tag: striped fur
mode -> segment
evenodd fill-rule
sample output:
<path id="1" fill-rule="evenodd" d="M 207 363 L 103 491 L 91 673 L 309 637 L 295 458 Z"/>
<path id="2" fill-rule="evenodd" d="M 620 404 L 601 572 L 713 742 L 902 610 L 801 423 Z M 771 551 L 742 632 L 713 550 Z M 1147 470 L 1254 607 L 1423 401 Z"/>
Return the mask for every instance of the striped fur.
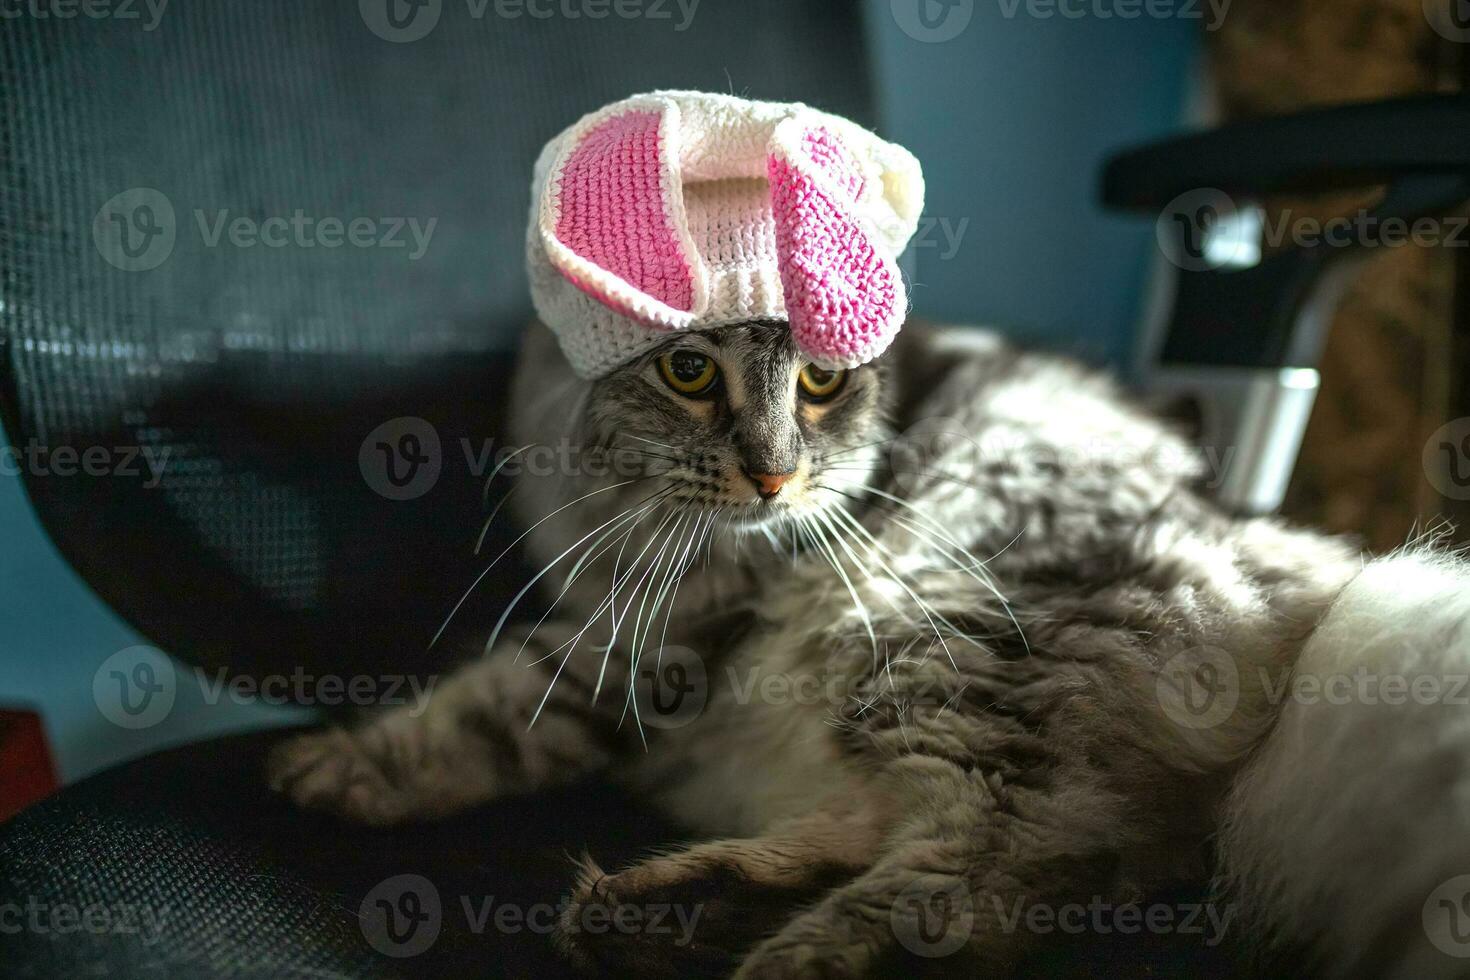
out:
<path id="1" fill-rule="evenodd" d="M 1360 562 L 1348 545 L 1271 520 L 1229 519 L 1193 492 L 1200 466 L 1172 434 L 1127 404 L 1106 381 L 1061 361 L 1016 352 L 985 332 L 907 329 L 883 361 L 854 372 L 832 403 L 809 405 L 795 395 L 800 360 L 785 331 L 753 324 L 670 340 L 715 357 L 727 379 L 717 398 L 686 400 L 658 382 L 653 353 L 597 383 L 573 378 L 543 328 L 530 332 L 518 376 L 516 429 L 521 442 L 601 447 L 635 463 L 621 478 L 570 473 L 523 478 L 512 501 L 557 608 L 534 632 L 498 635 L 491 655 L 441 686 L 422 717 L 388 714 L 356 732 L 312 735 L 283 747 L 274 763 L 277 783 L 299 801 L 381 824 L 437 815 L 504 793 L 524 792 L 593 771 L 609 771 L 711 839 L 607 874 L 588 862 L 568 910 L 672 900 L 703 903 L 711 913 L 685 947 L 646 936 L 605 938 L 567 929 L 561 945 L 579 963 L 655 975 L 878 976 L 897 970 L 1009 969 L 1041 938 L 1007 918 L 1012 908 L 1101 898 L 1118 904 L 1209 873 L 1204 857 L 1231 780 L 1276 716 L 1262 678 L 1285 672 Z M 638 723 L 635 677 L 659 672 L 675 647 L 691 650 L 705 674 L 701 711 L 674 729 Z M 1204 657 L 1234 674 L 1232 708 L 1205 725 L 1181 715 L 1169 672 Z M 740 471 L 751 466 L 791 465 L 797 475 L 775 502 L 762 503 Z M 935 930 L 913 892 L 953 883 L 939 930 L 956 948 L 915 943 Z M 580 555 L 588 557 L 565 590 L 562 580 Z"/>

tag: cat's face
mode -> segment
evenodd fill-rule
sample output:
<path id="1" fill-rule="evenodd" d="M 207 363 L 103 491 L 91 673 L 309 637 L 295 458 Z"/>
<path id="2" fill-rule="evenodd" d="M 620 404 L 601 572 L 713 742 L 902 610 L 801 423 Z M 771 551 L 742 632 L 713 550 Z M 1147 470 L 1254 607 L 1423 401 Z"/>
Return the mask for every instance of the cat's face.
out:
<path id="1" fill-rule="evenodd" d="M 734 525 L 759 526 L 802 515 L 852 492 L 868 480 L 884 433 L 880 370 L 870 365 L 846 371 L 825 372 L 803 358 L 784 325 L 748 324 L 680 335 L 594 384 L 586 416 L 597 442 L 627 450 L 650 479 L 650 492 L 667 487 L 671 498 L 727 514 Z"/>

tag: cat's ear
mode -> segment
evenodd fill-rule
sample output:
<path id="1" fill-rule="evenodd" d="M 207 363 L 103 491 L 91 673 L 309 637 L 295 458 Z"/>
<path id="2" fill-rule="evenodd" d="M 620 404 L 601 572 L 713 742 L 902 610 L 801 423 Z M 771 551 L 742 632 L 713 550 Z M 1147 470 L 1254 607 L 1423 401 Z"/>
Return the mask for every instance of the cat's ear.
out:
<path id="1" fill-rule="evenodd" d="M 602 303 L 655 329 L 683 329 L 708 307 L 708 272 L 689 234 L 679 161 L 679 107 L 673 100 L 652 96 L 620 102 L 612 111 L 592 115 L 579 124 L 554 162 L 538 218 L 541 239 L 552 265 L 574 285 Z"/>
<path id="2" fill-rule="evenodd" d="M 855 152 L 835 129 L 799 115 L 777 126 L 767 160 L 781 281 L 793 336 L 805 356 L 828 368 L 853 367 L 880 355 L 894 339 L 908 313 L 907 293 L 896 258 L 915 230 L 923 198 L 923 183 L 917 160 L 896 146 L 866 141 L 865 156 Z"/>

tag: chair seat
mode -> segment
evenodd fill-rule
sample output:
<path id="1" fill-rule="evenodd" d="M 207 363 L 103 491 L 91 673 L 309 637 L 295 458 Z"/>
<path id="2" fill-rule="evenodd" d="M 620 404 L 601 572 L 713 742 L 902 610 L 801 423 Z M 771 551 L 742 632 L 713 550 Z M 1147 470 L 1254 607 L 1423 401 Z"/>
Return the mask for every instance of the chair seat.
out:
<path id="1" fill-rule="evenodd" d="M 0 973 L 6 976 L 232 977 L 561 976 L 570 972 L 541 929 L 497 929 L 492 915 L 479 936 L 473 931 L 484 907 L 554 905 L 570 886 L 570 855 L 585 849 L 614 864 L 631 859 L 646 846 L 678 838 L 678 833 L 610 787 L 590 786 L 499 803 L 449 821 L 392 830 L 367 829 L 296 809 L 265 788 L 264 756 L 281 732 L 230 737 L 163 752 L 94 776 L 29 809 L 0 828 L 0 909 L 13 904 L 22 911 L 21 932 L 1 939 Z M 378 885 L 398 875 L 421 875 L 437 892 L 442 925 L 437 940 L 420 953 L 361 927 L 358 909 Z M 369 940 L 415 952 L 411 957 L 381 954 Z"/>
<path id="2" fill-rule="evenodd" d="M 551 977 L 572 975 L 546 935 L 547 911 L 565 894 L 573 874 L 569 857 L 588 851 L 606 868 L 628 862 L 650 847 L 688 837 L 611 786 L 589 785 L 497 803 L 445 822 L 387 830 L 350 826 L 323 815 L 299 811 L 266 789 L 262 775 L 266 752 L 282 732 L 227 737 L 163 752 L 91 777 L 41 802 L 0 827 L 0 910 L 16 909 L 1 920 L 4 976 L 51 978 L 65 976 L 176 977 Z M 1022 971 L 1027 976 L 1231 976 L 1234 967 L 1222 947 L 1206 948 L 1198 935 L 1067 935 L 1056 932 Z M 401 900 L 403 875 L 414 875 L 415 905 L 404 910 L 437 920 L 437 937 L 386 937 L 358 912 L 384 894 Z M 1175 904 L 1200 900 L 1194 893 L 1160 899 Z M 497 927 L 497 909 L 517 909 Z"/>

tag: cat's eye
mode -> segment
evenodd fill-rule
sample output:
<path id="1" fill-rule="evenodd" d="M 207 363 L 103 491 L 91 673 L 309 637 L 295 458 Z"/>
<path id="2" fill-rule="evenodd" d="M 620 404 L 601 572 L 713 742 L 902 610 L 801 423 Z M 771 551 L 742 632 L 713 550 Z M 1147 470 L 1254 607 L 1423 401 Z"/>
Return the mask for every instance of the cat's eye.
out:
<path id="1" fill-rule="evenodd" d="M 799 372 L 798 381 L 802 391 L 810 400 L 821 401 L 831 398 L 840 390 L 847 376 L 847 370 L 828 370 L 813 364 L 808 364 Z"/>
<path id="2" fill-rule="evenodd" d="M 677 350 L 657 358 L 657 366 L 661 377 L 668 386 L 682 395 L 695 396 L 703 394 L 712 389 L 718 377 L 718 369 L 712 358 L 690 350 Z"/>

